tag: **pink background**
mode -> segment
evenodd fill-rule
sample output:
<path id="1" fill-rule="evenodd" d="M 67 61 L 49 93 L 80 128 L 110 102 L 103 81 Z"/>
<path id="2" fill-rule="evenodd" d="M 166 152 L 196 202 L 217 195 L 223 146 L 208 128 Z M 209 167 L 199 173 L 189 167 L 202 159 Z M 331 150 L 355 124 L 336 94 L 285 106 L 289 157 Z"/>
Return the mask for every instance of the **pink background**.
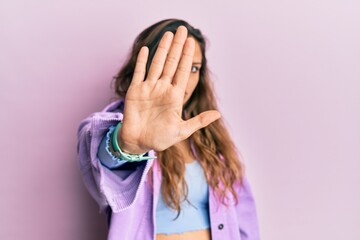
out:
<path id="1" fill-rule="evenodd" d="M 121 65 L 131 43 L 139 32 L 156 21 L 171 17 L 183 18 L 201 29 L 210 40 L 208 55 L 222 112 L 237 145 L 242 153 L 257 202 L 262 239 L 292 240 L 315 239 L 360 239 L 360 94 L 360 2 L 354 0 L 256 1 L 182 1 L 174 2 L 154 0 L 150 1 L 40 1 L 2 0 L 0 4 L 0 129 L 1 163 L 0 186 L 0 239 L 19 239 L 86 240 L 105 239 L 106 225 L 95 204 L 83 186 L 76 159 L 76 133 L 79 122 L 89 114 L 104 107 L 113 95 L 110 86 L 111 79 Z"/>

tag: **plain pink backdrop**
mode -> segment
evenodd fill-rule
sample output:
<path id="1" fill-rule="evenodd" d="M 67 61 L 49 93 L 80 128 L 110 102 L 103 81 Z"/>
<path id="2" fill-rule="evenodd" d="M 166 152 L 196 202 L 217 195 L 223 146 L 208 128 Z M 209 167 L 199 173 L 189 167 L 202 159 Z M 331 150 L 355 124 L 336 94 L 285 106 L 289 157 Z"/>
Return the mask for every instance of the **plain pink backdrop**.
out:
<path id="1" fill-rule="evenodd" d="M 104 216 L 99 215 L 97 207 L 83 186 L 76 159 L 76 133 L 79 122 L 89 114 L 104 107 L 112 98 L 111 79 L 122 64 L 132 42 L 139 32 L 156 21 L 172 17 L 183 18 L 202 30 L 209 40 L 208 57 L 221 109 L 235 142 L 242 153 L 257 202 L 262 239 L 292 240 L 315 239 L 360 239 L 360 147 L 360 2 L 354 0 L 256 1 L 182 1 L 174 2 L 154 0 L 150 1 L 40 1 L 2 0 L 0 4 L 0 144 L 1 148 L 0 199 L 0 239 L 19 239 L 86 240 L 105 239 L 106 227 Z"/>

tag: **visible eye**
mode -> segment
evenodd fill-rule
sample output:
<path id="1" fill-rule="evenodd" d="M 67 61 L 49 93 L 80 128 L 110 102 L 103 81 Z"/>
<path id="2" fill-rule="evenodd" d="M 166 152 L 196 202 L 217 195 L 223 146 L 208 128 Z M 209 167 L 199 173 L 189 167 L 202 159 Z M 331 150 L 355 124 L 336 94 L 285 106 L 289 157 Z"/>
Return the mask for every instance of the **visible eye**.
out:
<path id="1" fill-rule="evenodd" d="M 192 66 L 191 71 L 191 73 L 197 73 L 195 72 L 199 71 L 200 68 L 196 66 Z"/>

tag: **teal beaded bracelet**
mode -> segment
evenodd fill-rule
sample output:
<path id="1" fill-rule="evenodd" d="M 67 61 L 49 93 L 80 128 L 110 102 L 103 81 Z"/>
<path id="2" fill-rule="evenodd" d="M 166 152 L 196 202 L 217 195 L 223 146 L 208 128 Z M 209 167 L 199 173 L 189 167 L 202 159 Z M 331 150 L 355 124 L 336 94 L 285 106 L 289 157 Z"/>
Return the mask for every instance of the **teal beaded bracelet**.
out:
<path id="1" fill-rule="evenodd" d="M 119 122 L 116 127 L 113 134 L 112 139 L 112 145 L 114 150 L 118 153 L 121 158 L 121 159 L 126 160 L 132 162 L 137 161 L 141 161 L 146 160 L 153 159 L 156 157 L 147 156 L 143 156 L 147 153 L 139 154 L 132 154 L 124 153 L 119 146 L 118 141 L 117 139 L 119 130 L 123 123 Z"/>

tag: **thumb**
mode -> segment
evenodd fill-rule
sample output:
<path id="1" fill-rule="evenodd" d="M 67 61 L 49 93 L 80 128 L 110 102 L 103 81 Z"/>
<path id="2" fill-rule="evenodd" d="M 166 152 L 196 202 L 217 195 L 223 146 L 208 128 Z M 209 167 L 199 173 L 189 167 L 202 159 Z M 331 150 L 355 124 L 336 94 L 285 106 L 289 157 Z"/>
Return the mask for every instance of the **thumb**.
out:
<path id="1" fill-rule="evenodd" d="M 221 116 L 220 112 L 216 110 L 210 110 L 208 111 L 202 112 L 202 113 L 192 118 L 185 121 L 180 125 L 179 138 L 182 140 L 186 139 L 196 131 L 206 126 L 220 118 Z"/>

